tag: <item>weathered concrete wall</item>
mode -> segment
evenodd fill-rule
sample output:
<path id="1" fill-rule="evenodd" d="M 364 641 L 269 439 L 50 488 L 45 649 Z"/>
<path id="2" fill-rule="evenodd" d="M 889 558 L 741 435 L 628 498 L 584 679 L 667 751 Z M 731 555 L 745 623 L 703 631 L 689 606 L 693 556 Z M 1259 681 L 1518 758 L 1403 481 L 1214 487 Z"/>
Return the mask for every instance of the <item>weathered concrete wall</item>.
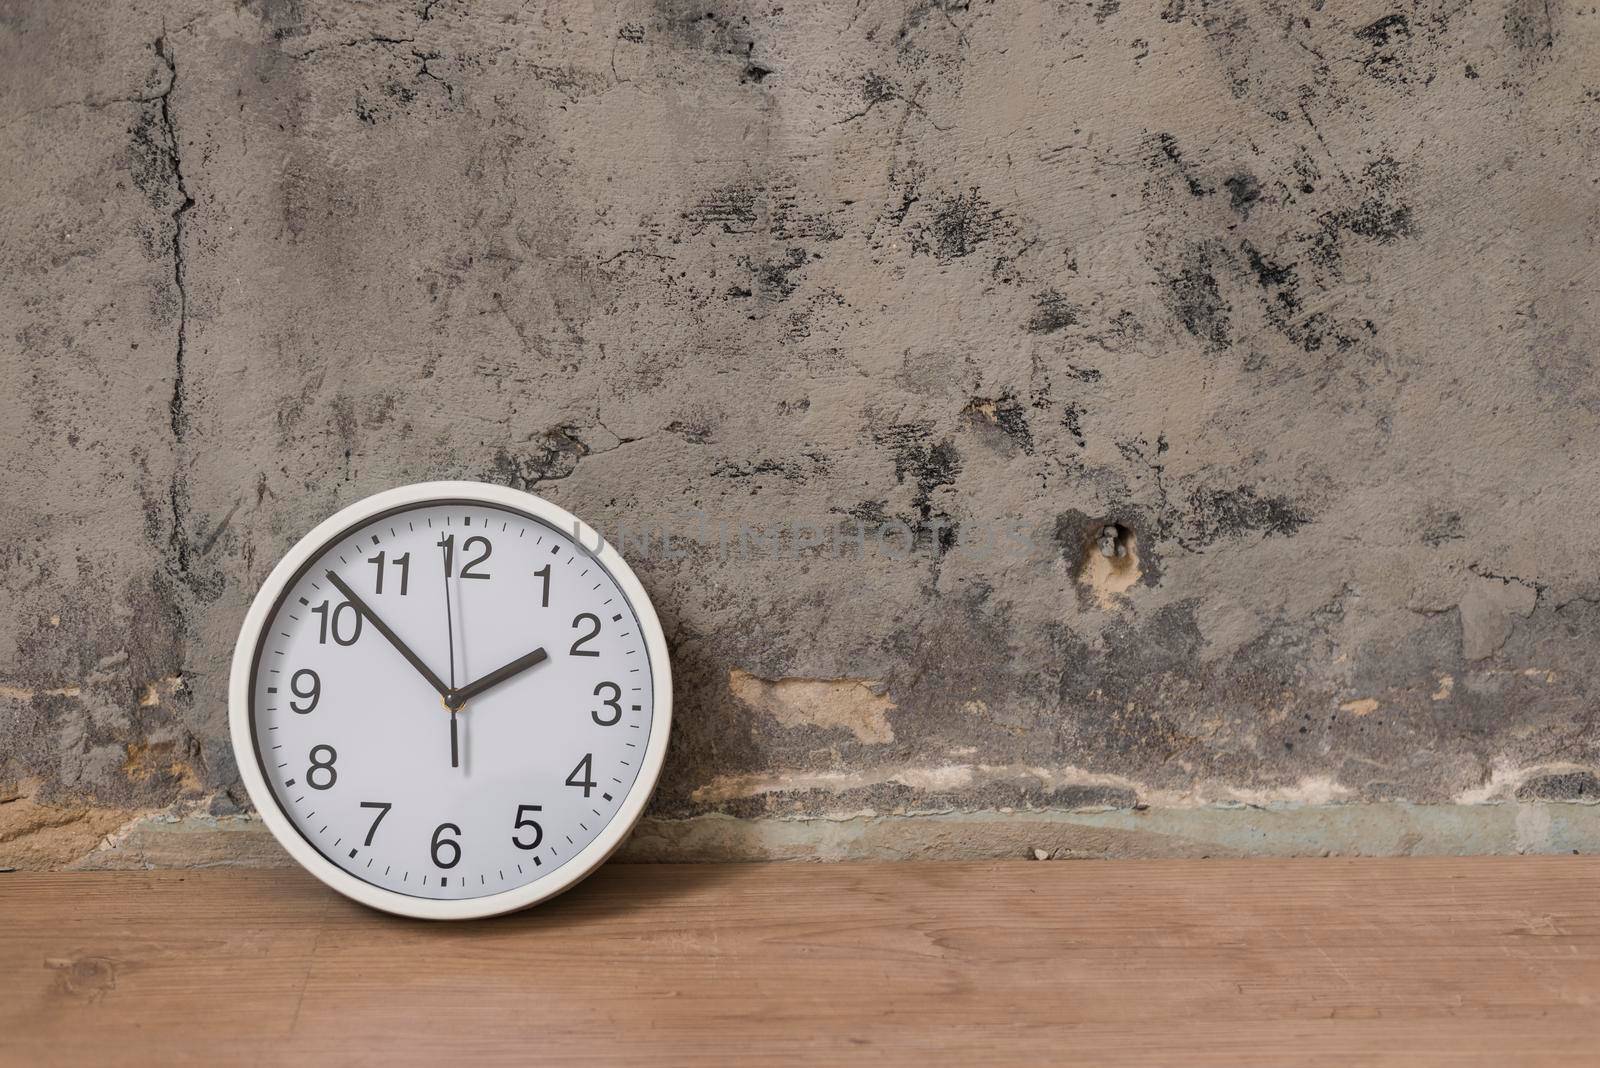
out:
<path id="1" fill-rule="evenodd" d="M 1551 849 L 1600 847 L 1595 681 L 1600 678 L 1600 389 L 1595 259 L 1600 229 L 1600 13 L 1536 0 L 1430 3 L 695 3 L 0 2 L 0 348 L 0 590 L 0 862 L 16 865 L 273 862 L 278 854 L 246 817 L 225 730 L 227 656 L 247 602 L 280 552 L 338 506 L 398 482 L 466 476 L 534 489 L 603 527 L 710 524 L 636 560 L 666 624 L 679 680 L 676 742 L 637 856 L 1086 854 Z M 846 534 L 796 553 L 792 540 L 732 553 L 717 532 L 782 522 Z M 1130 554 L 1104 558 L 1095 541 L 1107 523 Z"/>

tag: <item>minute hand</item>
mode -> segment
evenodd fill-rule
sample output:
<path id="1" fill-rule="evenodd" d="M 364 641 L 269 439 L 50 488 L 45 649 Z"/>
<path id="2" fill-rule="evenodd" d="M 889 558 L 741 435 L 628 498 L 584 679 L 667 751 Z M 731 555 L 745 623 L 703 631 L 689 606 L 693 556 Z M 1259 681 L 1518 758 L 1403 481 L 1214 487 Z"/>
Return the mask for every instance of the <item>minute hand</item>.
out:
<path id="1" fill-rule="evenodd" d="M 451 707 L 458 708 L 472 697 L 547 659 L 546 651 L 540 647 L 512 661 L 446 696 L 446 701 Z"/>
<path id="2" fill-rule="evenodd" d="M 349 602 L 353 604 L 367 619 L 437 691 L 441 696 L 449 699 L 450 689 L 398 636 L 332 569 L 326 571 L 327 578 Z"/>

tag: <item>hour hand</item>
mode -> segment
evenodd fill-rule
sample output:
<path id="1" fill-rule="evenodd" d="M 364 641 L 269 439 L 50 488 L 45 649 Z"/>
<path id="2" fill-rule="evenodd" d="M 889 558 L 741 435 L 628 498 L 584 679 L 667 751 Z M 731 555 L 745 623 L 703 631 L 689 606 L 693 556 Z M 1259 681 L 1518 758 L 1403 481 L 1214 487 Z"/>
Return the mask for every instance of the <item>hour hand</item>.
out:
<path id="1" fill-rule="evenodd" d="M 458 708 L 472 697 L 547 659 L 546 651 L 540 647 L 510 662 L 475 681 L 446 696 L 446 703 L 452 708 Z"/>
<path id="2" fill-rule="evenodd" d="M 339 591 L 402 655 L 430 684 L 442 697 L 449 698 L 450 689 L 399 637 L 333 570 L 329 569 L 324 575 Z"/>

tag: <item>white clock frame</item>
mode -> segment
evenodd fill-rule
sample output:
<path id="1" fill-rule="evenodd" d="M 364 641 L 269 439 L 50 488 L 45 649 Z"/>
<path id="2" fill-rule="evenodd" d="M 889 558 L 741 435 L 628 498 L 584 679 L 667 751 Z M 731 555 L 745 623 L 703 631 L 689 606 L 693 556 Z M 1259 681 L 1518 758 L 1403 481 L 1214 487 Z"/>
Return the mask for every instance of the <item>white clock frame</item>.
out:
<path id="1" fill-rule="evenodd" d="M 672 705 L 671 669 L 665 639 L 651 600 L 624 559 L 599 533 L 559 506 L 532 494 L 492 484 L 464 481 L 440 481 L 413 484 L 380 492 L 346 507 L 313 528 L 284 555 L 260 587 L 242 624 L 232 660 L 229 688 L 230 733 L 238 771 L 257 813 L 281 846 L 301 866 L 333 890 L 375 909 L 420 919 L 455 920 L 488 917 L 523 909 L 562 893 L 596 870 L 624 841 L 638 821 L 658 781 L 670 732 Z M 415 898 L 369 883 L 345 871 L 315 849 L 288 820 L 264 777 L 253 735 L 250 704 L 251 676 L 263 629 L 283 593 L 305 565 L 353 529 L 386 512 L 423 505 L 436 501 L 470 501 L 520 512 L 572 536 L 610 574 L 629 601 L 641 627 L 651 667 L 653 699 L 650 733 L 637 775 L 614 817 L 591 843 L 549 875 L 499 893 L 468 899 Z"/>

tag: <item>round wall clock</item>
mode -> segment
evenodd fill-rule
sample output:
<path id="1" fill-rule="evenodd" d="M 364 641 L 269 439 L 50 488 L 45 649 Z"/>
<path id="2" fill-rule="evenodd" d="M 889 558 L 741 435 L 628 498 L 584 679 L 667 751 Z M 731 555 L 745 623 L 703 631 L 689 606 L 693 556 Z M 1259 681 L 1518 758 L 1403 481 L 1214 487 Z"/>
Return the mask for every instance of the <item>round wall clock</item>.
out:
<path id="1" fill-rule="evenodd" d="M 592 872 L 627 836 L 657 784 L 672 717 L 667 647 L 654 609 L 632 571 L 612 546 L 566 511 L 534 495 L 474 482 L 434 482 L 392 489 L 349 506 L 310 531 L 272 570 L 248 611 L 233 658 L 229 693 L 232 742 L 242 779 L 263 821 L 293 858 L 328 886 L 366 905 L 417 918 L 464 919 L 517 910 L 559 893 Z"/>

